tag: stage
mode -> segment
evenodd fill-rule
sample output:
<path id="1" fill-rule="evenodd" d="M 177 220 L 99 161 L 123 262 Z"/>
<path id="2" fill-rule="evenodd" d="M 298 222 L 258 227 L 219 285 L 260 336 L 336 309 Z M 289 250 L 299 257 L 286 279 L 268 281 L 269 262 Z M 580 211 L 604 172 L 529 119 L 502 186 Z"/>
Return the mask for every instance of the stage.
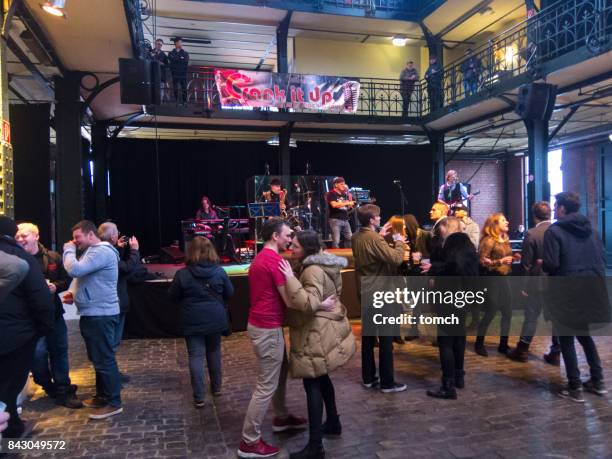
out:
<path id="1" fill-rule="evenodd" d="M 184 264 L 146 264 L 146 268 L 154 278 L 143 283 L 129 286 L 130 304 L 130 309 L 126 317 L 124 339 L 151 338 L 172 338 L 182 336 L 180 330 L 180 305 L 171 301 L 167 294 L 167 290 L 177 270 L 184 268 Z M 232 331 L 246 331 L 249 307 L 248 269 L 250 264 L 221 265 L 230 277 L 235 290 L 233 298 L 229 301 L 228 306 L 232 321 Z M 349 318 L 360 318 L 360 309 L 355 282 L 353 257 L 351 249 L 330 249 L 329 252 L 347 258 L 349 264 L 346 269 L 342 271 L 343 286 L 341 300 L 347 309 Z M 291 254 L 287 252 L 283 256 L 288 259 Z"/>

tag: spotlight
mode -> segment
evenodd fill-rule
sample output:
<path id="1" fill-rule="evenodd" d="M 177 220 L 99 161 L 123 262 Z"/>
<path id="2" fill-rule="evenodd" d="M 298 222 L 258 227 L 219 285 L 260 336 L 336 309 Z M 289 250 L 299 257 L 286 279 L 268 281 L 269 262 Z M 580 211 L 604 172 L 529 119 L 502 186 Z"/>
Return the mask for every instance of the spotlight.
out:
<path id="1" fill-rule="evenodd" d="M 63 11 L 65 6 L 66 0 L 51 0 L 39 5 L 46 12 L 54 16 L 59 17 L 65 17 L 65 12 Z"/>
<path id="2" fill-rule="evenodd" d="M 392 44 L 395 46 L 402 47 L 406 45 L 407 39 L 407 38 L 400 36 L 396 36 L 392 38 Z"/>
<path id="3" fill-rule="evenodd" d="M 609 139 L 612 143 L 612 134 L 609 135 Z"/>

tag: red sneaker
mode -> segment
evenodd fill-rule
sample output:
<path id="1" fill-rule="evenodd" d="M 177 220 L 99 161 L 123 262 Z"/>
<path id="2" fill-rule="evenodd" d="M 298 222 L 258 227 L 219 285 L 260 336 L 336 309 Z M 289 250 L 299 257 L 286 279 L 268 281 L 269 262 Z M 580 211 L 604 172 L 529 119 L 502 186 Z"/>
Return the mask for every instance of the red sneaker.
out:
<path id="1" fill-rule="evenodd" d="M 237 453 L 240 458 L 259 458 L 275 456 L 280 452 L 279 448 L 267 444 L 260 438 L 258 441 L 252 444 L 249 444 L 242 439 Z"/>
<path id="2" fill-rule="evenodd" d="M 284 418 L 275 417 L 273 421 L 273 432 L 280 432 L 290 430 L 295 430 L 304 429 L 309 426 L 306 418 L 298 417 L 290 415 Z"/>

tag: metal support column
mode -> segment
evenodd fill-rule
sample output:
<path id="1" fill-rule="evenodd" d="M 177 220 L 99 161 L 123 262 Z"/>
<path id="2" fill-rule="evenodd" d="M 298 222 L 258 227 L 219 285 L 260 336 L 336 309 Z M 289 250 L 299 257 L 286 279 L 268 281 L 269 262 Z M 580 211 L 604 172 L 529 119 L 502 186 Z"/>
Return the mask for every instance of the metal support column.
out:
<path id="1" fill-rule="evenodd" d="M 445 150 L 444 133 L 430 131 L 427 133 L 432 150 L 432 202 L 437 199 L 438 191 L 439 187 L 445 182 Z"/>
<path id="2" fill-rule="evenodd" d="M 107 180 L 108 164 L 108 160 L 107 156 L 108 152 L 109 140 L 107 136 L 107 123 L 96 122 L 92 127 L 91 137 L 92 143 L 92 150 L 94 165 L 94 182 L 93 186 L 95 207 L 94 213 L 96 222 L 102 222 L 108 218 L 107 205 L 107 191 L 108 185 Z"/>
<path id="3" fill-rule="evenodd" d="M 534 203 L 541 200 L 550 201 L 550 186 L 548 180 L 548 166 L 549 124 L 548 120 L 524 120 L 527 129 L 528 137 L 528 161 L 529 173 L 527 187 L 527 204 L 528 208 L 525 213 L 527 215 L 528 227 L 532 226 L 531 221 L 532 217 L 529 215 L 529 211 Z"/>
<path id="4" fill-rule="evenodd" d="M 279 132 L 279 145 L 280 167 L 280 172 L 284 180 L 286 179 L 288 183 L 283 183 L 283 185 L 286 189 L 291 185 L 288 181 L 291 173 L 290 170 L 290 146 L 291 126 L 287 125 L 282 128 Z"/>
<path id="5" fill-rule="evenodd" d="M 59 246 L 72 237 L 70 228 L 76 223 L 82 219 L 84 214 L 83 201 L 82 168 L 81 112 L 80 91 L 80 75 L 76 72 L 70 72 L 62 77 L 55 77 L 55 97 L 56 101 L 55 116 L 55 123 L 57 143 L 56 178 L 56 222 L 57 240 Z"/>
<path id="6" fill-rule="evenodd" d="M 291 21 L 292 11 L 288 11 L 286 15 L 279 25 L 276 30 L 277 58 L 278 73 L 288 73 L 288 34 L 289 26 Z"/>

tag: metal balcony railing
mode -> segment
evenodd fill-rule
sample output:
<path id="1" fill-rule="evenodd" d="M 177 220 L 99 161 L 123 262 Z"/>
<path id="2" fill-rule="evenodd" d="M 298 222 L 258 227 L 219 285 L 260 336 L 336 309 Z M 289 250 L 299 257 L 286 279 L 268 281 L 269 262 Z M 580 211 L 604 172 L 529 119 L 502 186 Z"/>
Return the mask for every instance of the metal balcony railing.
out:
<path id="1" fill-rule="evenodd" d="M 560 0 L 531 18 L 520 23 L 492 39 L 472 52 L 471 56 L 481 65 L 480 71 L 475 79 L 466 79 L 464 69 L 469 56 L 445 66 L 443 80 L 443 106 L 449 106 L 467 97 L 486 91 L 490 91 L 508 79 L 528 72 L 535 77 L 542 65 L 551 60 L 584 47 L 594 55 L 603 52 L 610 43 L 612 32 L 612 0 Z"/>
<path id="2" fill-rule="evenodd" d="M 463 99 L 487 95 L 502 87 L 509 79 L 528 73 L 534 80 L 538 75 L 543 64 L 573 51 L 586 48 L 593 56 L 609 50 L 612 43 L 612 0 L 560 0 L 531 18 L 520 23 L 473 50 L 470 55 L 446 66 L 438 83 L 430 86 L 425 79 L 416 82 L 410 95 L 410 103 L 404 108 L 403 103 L 406 92 L 402 92 L 399 80 L 362 78 L 350 78 L 360 82 L 361 87 L 358 108 L 353 116 L 374 116 L 419 118 L 433 113 L 440 108 L 453 106 Z M 194 104 L 209 110 L 222 110 L 214 79 L 214 67 L 192 67 L 189 69 L 186 104 Z M 171 78 L 167 78 L 169 84 L 164 91 L 163 103 L 176 103 Z M 468 58 L 477 63 L 472 67 L 477 69 L 470 78 L 467 66 Z M 378 1 L 403 3 L 401 0 L 373 0 Z M 300 108 L 300 112 L 314 112 Z M 338 2 L 343 0 L 320 0 Z"/>

